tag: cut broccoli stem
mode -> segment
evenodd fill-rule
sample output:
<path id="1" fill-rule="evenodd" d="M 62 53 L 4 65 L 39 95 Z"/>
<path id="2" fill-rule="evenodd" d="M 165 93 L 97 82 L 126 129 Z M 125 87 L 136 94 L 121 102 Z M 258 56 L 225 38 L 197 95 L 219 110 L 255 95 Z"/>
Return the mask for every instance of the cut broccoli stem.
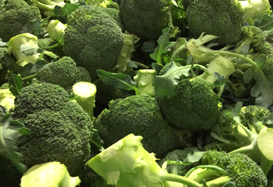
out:
<path id="1" fill-rule="evenodd" d="M 74 98 L 79 105 L 83 108 L 85 112 L 87 112 L 91 119 L 93 119 L 93 110 L 95 106 L 95 96 L 97 91 L 95 85 L 89 82 L 78 82 L 74 84 L 72 89 Z"/>

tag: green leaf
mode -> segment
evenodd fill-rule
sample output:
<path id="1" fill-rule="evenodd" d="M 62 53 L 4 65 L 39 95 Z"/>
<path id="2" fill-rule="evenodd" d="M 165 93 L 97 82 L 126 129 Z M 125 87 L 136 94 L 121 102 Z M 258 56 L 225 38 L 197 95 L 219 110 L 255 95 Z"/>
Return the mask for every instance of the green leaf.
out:
<path id="1" fill-rule="evenodd" d="M 67 3 L 62 7 L 58 6 L 55 6 L 54 9 L 54 14 L 57 18 L 59 20 L 62 22 L 66 22 L 67 18 L 68 15 L 74 11 L 79 7 L 81 6 L 81 4 Z"/>
<path id="2" fill-rule="evenodd" d="M 139 92 L 137 87 L 137 83 L 131 79 L 132 78 L 128 75 L 123 73 L 113 73 L 106 71 L 105 71 L 101 69 L 97 69 L 96 71 L 98 75 L 103 82 L 108 85 L 112 85 L 119 88 L 126 90 L 135 90 L 136 94 L 138 95 Z"/>
<path id="3" fill-rule="evenodd" d="M 268 77 L 266 77 L 260 68 L 261 64 L 265 62 L 266 58 L 265 59 L 264 55 L 261 55 L 257 57 L 255 61 L 257 63 L 257 67 L 249 68 L 246 72 L 245 70 L 244 76 L 243 78 L 246 83 L 248 83 L 252 80 L 255 80 L 255 84 L 252 88 L 250 93 L 253 98 L 254 96 L 255 100 L 255 104 L 267 108 L 273 103 L 273 81 Z"/>
<path id="4" fill-rule="evenodd" d="M 42 31 L 41 22 L 40 20 L 29 20 L 24 26 L 21 32 L 22 33 L 30 33 L 36 36 L 39 36 L 40 35 Z"/>
<path id="5" fill-rule="evenodd" d="M 29 63 L 24 66 L 16 66 L 16 71 L 24 78 L 31 75 L 37 74 L 43 67 L 44 66 L 49 63 L 43 60 L 37 60 L 37 62 L 33 63 Z"/>
<path id="6" fill-rule="evenodd" d="M 224 76 L 220 75 L 218 72 L 214 72 L 215 78 L 216 76 L 216 81 L 214 83 L 215 88 L 216 87 L 220 87 L 225 84 L 226 81 Z"/>
<path id="7" fill-rule="evenodd" d="M 259 149 L 262 153 L 268 160 L 273 161 L 273 156 L 272 152 L 273 144 L 273 129 L 269 128 L 268 128 L 264 130 L 258 135 L 257 142 Z"/>
<path id="8" fill-rule="evenodd" d="M 21 163 L 21 161 L 22 155 L 18 152 L 17 151 L 16 143 L 17 139 L 21 136 L 21 132 L 25 133 L 23 134 L 28 134 L 29 130 L 25 128 L 23 124 L 13 120 L 10 114 L 9 113 L 5 113 L 3 109 L 0 112 L 0 155 L 2 155 L 9 159 L 15 164 L 19 171 L 23 173 L 27 169 L 25 165 Z"/>
<path id="9" fill-rule="evenodd" d="M 190 163 L 192 164 L 193 163 L 199 162 L 202 158 L 205 153 L 204 151 L 196 151 L 192 153 L 189 153 L 183 162 Z"/>
<path id="10" fill-rule="evenodd" d="M 254 26 L 261 28 L 259 29 L 266 31 L 264 30 L 269 30 L 273 28 L 273 22 L 272 15 L 265 14 L 261 20 L 257 20 L 255 21 Z"/>
<path id="11" fill-rule="evenodd" d="M 20 93 L 23 86 L 23 82 L 22 78 L 18 75 L 14 74 L 11 74 L 8 79 L 9 84 L 10 86 L 9 88 L 13 95 L 16 96 Z"/>
<path id="12" fill-rule="evenodd" d="M 189 75 L 189 71 L 193 68 L 192 67 L 191 65 L 185 66 L 177 66 L 172 62 L 170 69 L 163 75 L 161 76 L 156 76 L 154 80 L 153 85 L 155 88 L 155 93 L 157 97 L 165 97 L 170 98 L 175 95 L 175 87 L 179 82 L 179 78 L 183 75 L 187 77 Z"/>
<path id="13" fill-rule="evenodd" d="M 165 54 L 167 53 L 170 46 L 176 44 L 171 42 L 170 41 L 170 37 L 171 35 L 170 30 L 172 30 L 168 27 L 162 30 L 163 34 L 159 37 L 157 41 L 158 45 L 155 49 L 155 50 L 151 55 L 150 53 L 150 57 L 154 60 L 160 65 L 166 64 L 165 63 L 163 59 L 164 55 Z"/>

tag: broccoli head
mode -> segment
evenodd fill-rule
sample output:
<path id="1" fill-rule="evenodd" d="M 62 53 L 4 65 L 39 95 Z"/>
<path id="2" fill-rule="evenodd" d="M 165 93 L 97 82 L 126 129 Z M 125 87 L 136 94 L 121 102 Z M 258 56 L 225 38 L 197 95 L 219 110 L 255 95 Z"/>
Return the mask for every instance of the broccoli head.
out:
<path id="1" fill-rule="evenodd" d="M 3 41 L 9 41 L 12 37 L 17 35 L 20 34 L 20 33 L 24 26 L 28 21 L 37 20 L 41 20 L 42 18 L 40 12 L 40 11 L 37 7 L 33 6 L 29 6 L 25 1 L 19 0 L 8 0 L 5 6 L 5 8 L 0 10 L 0 23 L 1 27 L 0 32 L 0 39 L 1 37 Z"/>
<path id="2" fill-rule="evenodd" d="M 37 74 L 37 78 L 39 81 L 46 82 L 59 85 L 60 86 L 66 89 L 68 89 L 72 87 L 78 80 L 83 79 L 88 79 L 88 74 L 83 70 L 78 68 L 76 64 L 72 58 L 67 56 L 64 56 L 56 61 L 45 65 Z M 82 76 L 84 77 L 79 77 Z M 90 76 L 89 79 L 90 81 Z"/>
<path id="3" fill-rule="evenodd" d="M 95 127 L 98 131 L 100 136 L 103 140 L 105 144 L 103 144 L 107 147 L 111 145 L 123 137 L 131 133 L 137 134 L 145 137 L 143 142 L 143 146 L 148 150 L 155 153 L 156 155 L 161 156 L 165 154 L 169 151 L 179 146 L 179 141 L 173 130 L 167 123 L 163 118 L 160 112 L 159 108 L 155 99 L 149 96 L 133 95 L 134 96 L 129 96 L 123 99 L 119 99 L 113 100 L 109 103 L 109 109 L 104 109 L 97 118 L 94 122 Z"/>
<path id="4" fill-rule="evenodd" d="M 174 87 L 175 95 L 170 98 L 164 97 L 157 97 L 158 104 L 165 119 L 172 125 L 177 128 L 185 130 L 209 130 L 216 122 L 218 118 L 220 112 L 220 108 L 221 104 L 218 96 L 206 81 L 202 79 L 192 79 L 184 77 L 181 77 L 179 83 Z"/>
<path id="5" fill-rule="evenodd" d="M 47 83 L 34 83 L 28 86 L 24 87 L 23 87 L 19 95 L 17 95 L 15 100 L 16 106 L 14 110 L 14 117 L 20 119 L 24 118 L 29 114 L 35 113 L 37 111 L 44 109 L 49 109 L 55 111 L 62 109 L 70 99 L 69 100 L 69 95 L 63 88 L 58 85 Z"/>
<path id="6" fill-rule="evenodd" d="M 63 49 L 64 53 L 74 59 L 77 65 L 84 67 L 89 71 L 91 78 L 97 77 L 96 69 L 100 69 L 109 70 L 115 66 L 117 59 L 123 45 L 123 35 L 120 28 L 117 23 L 112 17 L 93 6 L 85 5 L 87 6 L 82 6 L 77 9 L 68 16 L 67 27 L 64 34 L 63 39 Z"/>
<path id="7" fill-rule="evenodd" d="M 30 131 L 29 135 L 24 137 L 19 138 L 17 144 L 19 152 L 24 155 L 23 158 L 23 163 L 30 167 L 34 165 L 52 161 L 58 161 L 64 163 L 67 167 L 70 173 L 72 174 L 78 171 L 84 164 L 90 153 L 90 141 L 93 133 L 92 126 L 93 123 L 89 117 L 77 103 L 70 101 L 65 103 L 65 105 L 62 109 L 57 111 L 46 108 L 28 115 L 22 121 Z"/>
<path id="8" fill-rule="evenodd" d="M 244 11 L 241 7 L 240 3 L 234 0 L 223 0 L 219 1 L 205 0 L 200 1 L 198 0 L 194 0 L 189 2 L 186 12 L 186 18 L 188 25 L 189 32 L 193 37 L 197 38 L 203 33 L 214 35 L 218 37 L 218 42 L 222 44 L 226 44 L 235 43 L 239 39 L 243 22 L 244 15 Z"/>
<path id="9" fill-rule="evenodd" d="M 7 52 L 7 48 L 5 47 L 0 47 L 0 85 L 1 85 L 6 82 L 7 82 L 8 75 L 15 70 L 16 60 L 14 56 L 8 54 Z"/>
<path id="10" fill-rule="evenodd" d="M 168 27 L 170 19 L 170 15 L 168 11 L 168 1 L 164 0 L 121 0 L 120 7 L 120 11 L 121 17 L 124 27 L 129 33 L 134 34 L 141 38 L 146 39 L 157 39 L 161 35 L 164 28 Z"/>

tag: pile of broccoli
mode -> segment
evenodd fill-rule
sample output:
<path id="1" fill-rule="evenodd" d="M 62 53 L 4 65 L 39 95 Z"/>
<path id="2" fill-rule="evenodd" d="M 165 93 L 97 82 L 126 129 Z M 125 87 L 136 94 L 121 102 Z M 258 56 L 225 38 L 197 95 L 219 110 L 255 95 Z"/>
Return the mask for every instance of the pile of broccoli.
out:
<path id="1" fill-rule="evenodd" d="M 265 0 L 58 0 L 0 0 L 0 187 L 56 187 L 90 187 L 164 187 L 272 187 L 273 182 L 273 121 L 273 16 L 270 1 Z"/>

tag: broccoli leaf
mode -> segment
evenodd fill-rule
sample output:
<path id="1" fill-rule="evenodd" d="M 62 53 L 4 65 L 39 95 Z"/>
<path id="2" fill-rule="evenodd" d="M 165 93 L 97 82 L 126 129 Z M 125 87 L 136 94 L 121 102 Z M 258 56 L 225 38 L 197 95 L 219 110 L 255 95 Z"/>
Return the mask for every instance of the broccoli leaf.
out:
<path id="1" fill-rule="evenodd" d="M 20 93 L 23 86 L 23 82 L 22 78 L 18 75 L 14 74 L 11 74 L 8 79 L 10 87 L 9 88 L 13 95 L 16 96 Z"/>
<path id="2" fill-rule="evenodd" d="M 273 22 L 272 15 L 265 14 L 261 20 L 257 20 L 254 22 L 254 26 L 258 27 L 263 30 L 269 30 L 273 28 Z"/>
<path id="3" fill-rule="evenodd" d="M 19 137 L 21 135 L 27 135 L 29 131 L 27 128 L 25 128 L 23 124 L 15 120 L 13 120 L 10 113 L 6 113 L 5 109 L 2 106 L 0 109 L 0 155 L 2 155 L 9 159 L 15 164 L 19 171 L 23 172 L 27 169 L 25 165 L 21 163 L 21 160 L 22 156 L 18 151 L 17 153 L 16 141 Z"/>
<path id="4" fill-rule="evenodd" d="M 201 65 L 196 65 L 198 64 L 191 66 L 193 65 L 181 66 L 177 66 L 172 62 L 170 63 L 172 63 L 169 70 L 163 75 L 159 76 L 156 76 L 154 80 L 153 85 L 155 88 L 155 92 L 156 96 L 161 97 L 165 97 L 170 98 L 175 95 L 175 85 L 177 85 L 179 81 L 179 78 L 183 75 L 187 77 L 189 75 L 189 71 L 194 67 L 201 67 Z"/>
<path id="5" fill-rule="evenodd" d="M 151 55 L 150 53 L 150 57 L 158 63 L 158 64 L 162 65 L 164 64 L 163 55 L 167 53 L 170 46 L 176 44 L 171 42 L 170 41 L 171 32 L 170 34 L 170 29 L 169 27 L 162 30 L 163 34 L 159 37 L 157 41 L 158 45 L 155 49 L 155 50 Z"/>
<path id="6" fill-rule="evenodd" d="M 113 73 L 105 71 L 101 69 L 97 69 L 96 71 L 98 75 L 103 82 L 108 85 L 112 85 L 125 90 L 135 90 L 137 96 L 139 93 L 137 86 L 137 83 L 131 79 L 132 78 L 128 75 L 123 73 Z"/>
<path id="7" fill-rule="evenodd" d="M 255 80 L 255 85 L 252 87 L 251 92 L 251 96 L 255 98 L 255 104 L 267 108 L 273 103 L 273 88 L 272 86 L 273 84 L 271 80 L 263 74 L 262 70 L 259 68 L 260 64 L 261 64 L 266 61 L 266 57 L 263 55 L 261 55 L 257 57 L 255 61 L 257 65 L 257 67 L 254 67 L 247 70 L 244 74 L 244 81 L 247 83 L 251 81 L 251 80 Z"/>
<path id="8" fill-rule="evenodd" d="M 67 16 L 74 11 L 80 6 L 81 6 L 81 4 L 67 3 L 62 7 L 58 6 L 55 6 L 54 9 L 54 14 L 57 18 L 59 20 L 62 22 L 66 22 L 67 20 Z"/>
<path id="9" fill-rule="evenodd" d="M 40 35 L 42 31 L 41 22 L 40 20 L 29 20 L 24 26 L 21 32 L 22 33 L 30 33 L 36 36 L 39 36 Z"/>

